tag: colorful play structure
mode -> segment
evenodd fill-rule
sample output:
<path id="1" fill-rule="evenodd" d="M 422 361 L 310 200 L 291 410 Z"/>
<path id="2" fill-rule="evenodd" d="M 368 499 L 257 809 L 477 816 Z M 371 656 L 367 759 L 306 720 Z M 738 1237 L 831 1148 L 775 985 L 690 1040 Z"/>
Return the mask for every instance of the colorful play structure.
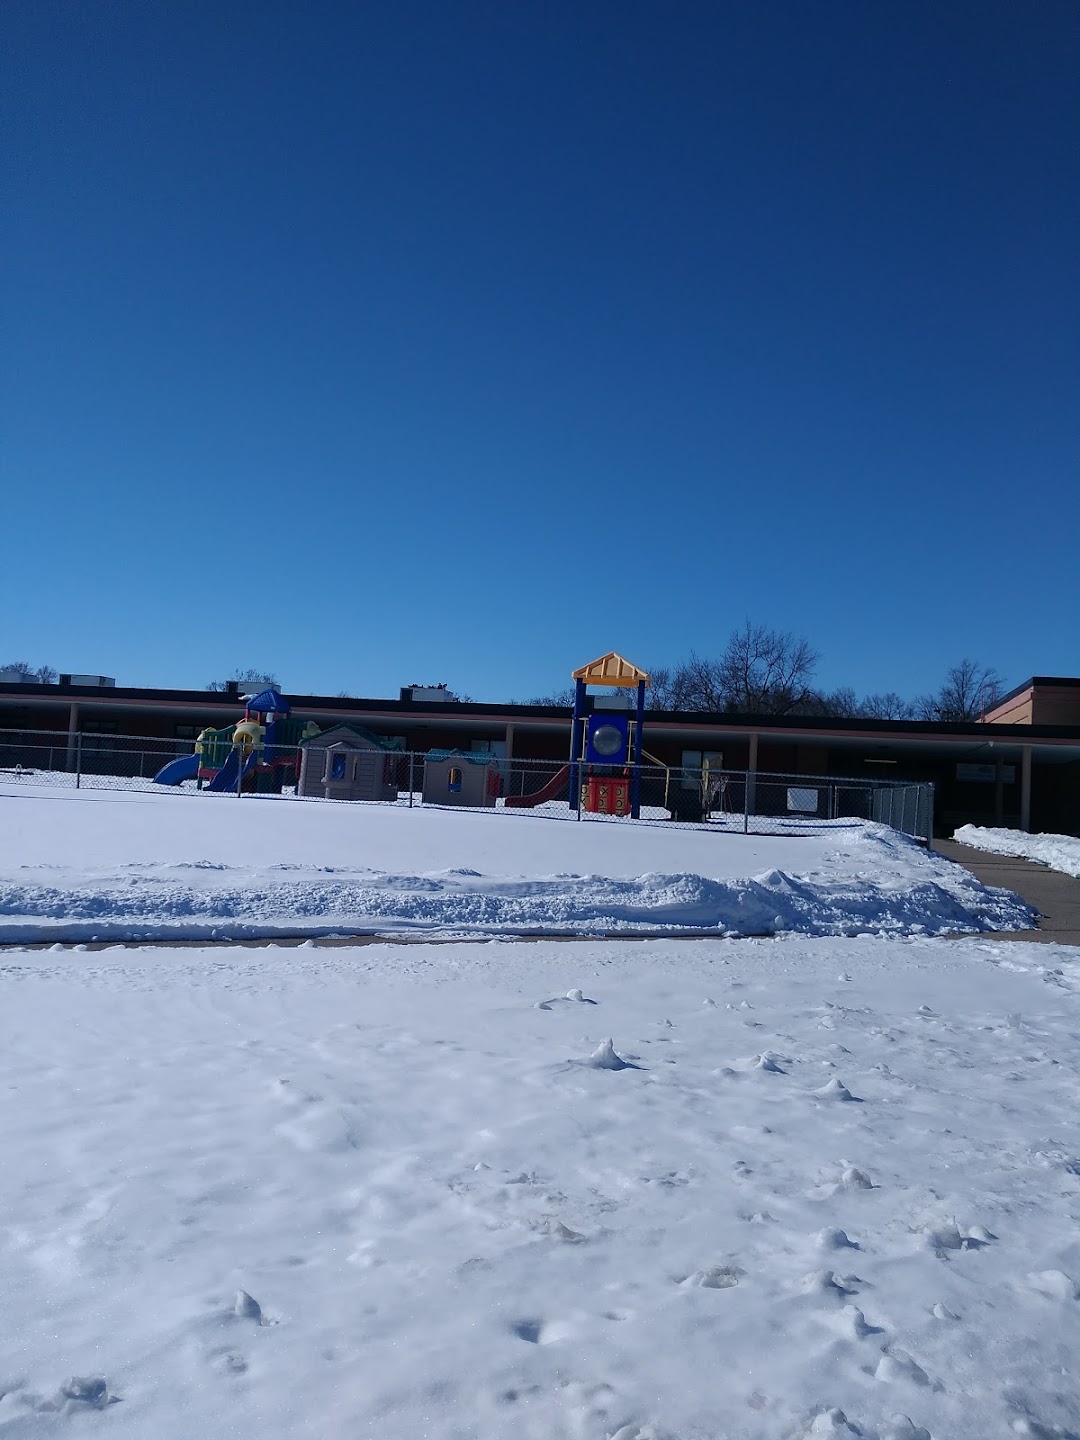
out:
<path id="1" fill-rule="evenodd" d="M 280 793 L 285 785 L 296 785 L 298 796 L 350 800 L 396 801 L 409 776 L 400 770 L 402 741 L 378 736 L 356 725 L 340 724 L 323 733 L 315 723 L 292 720 L 289 703 L 273 688 L 245 698 L 243 717 L 234 725 L 201 731 L 192 754 L 171 761 L 153 778 L 162 785 L 179 785 L 192 779 L 208 791 Z M 531 808 L 566 797 L 572 812 L 639 819 L 641 812 L 641 773 L 644 760 L 665 770 L 663 804 L 675 818 L 702 819 L 709 799 L 700 800 L 693 815 L 683 814 L 688 800 L 672 783 L 672 771 L 644 750 L 644 714 L 648 673 L 611 651 L 571 674 L 575 684 L 569 761 L 534 793 L 504 797 L 507 808 Z M 433 750 L 425 757 L 421 796 L 428 805 L 495 806 L 503 788 L 499 764 L 487 753 Z M 633 713 L 623 691 L 635 691 Z M 591 687 L 602 687 L 609 693 L 590 696 Z"/>
<path id="2" fill-rule="evenodd" d="M 572 811 L 639 818 L 641 807 L 641 771 L 643 759 L 652 759 L 644 749 L 644 713 L 648 674 L 614 651 L 609 653 L 572 672 L 575 688 L 569 763 L 539 790 L 528 795 L 507 797 L 504 803 L 511 808 L 531 808 L 557 798 L 566 790 Z M 635 712 L 632 719 L 621 694 L 614 696 L 590 696 L 588 692 L 594 685 L 617 691 L 636 690 Z M 670 783 L 670 773 L 665 784 L 665 802 Z"/>
<path id="3" fill-rule="evenodd" d="M 292 720 L 289 703 L 275 689 L 268 689 L 246 699 L 243 718 L 237 724 L 219 729 L 205 728 L 198 737 L 192 754 L 170 762 L 153 779 L 162 785 L 178 785 L 193 778 L 208 791 L 236 791 L 245 789 L 262 793 L 280 793 L 283 786 L 297 782 L 298 748 L 303 741 L 319 733 L 316 725 Z"/>

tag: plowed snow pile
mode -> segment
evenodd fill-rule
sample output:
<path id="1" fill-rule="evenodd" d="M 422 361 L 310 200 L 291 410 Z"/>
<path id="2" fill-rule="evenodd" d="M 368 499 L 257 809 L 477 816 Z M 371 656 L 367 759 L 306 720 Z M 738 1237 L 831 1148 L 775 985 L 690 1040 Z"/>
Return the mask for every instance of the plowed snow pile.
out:
<path id="1" fill-rule="evenodd" d="M 0 940 L 244 936 L 305 931 L 567 932 L 682 929 L 731 934 L 910 935 L 1021 929 L 1033 924 L 1030 909 L 1008 891 L 987 888 L 962 869 L 884 826 L 858 821 L 781 821 L 783 835 L 751 837 L 712 826 L 683 827 L 568 821 L 500 810 L 469 812 L 192 794 L 38 790 L 20 781 L 0 788 Z"/>

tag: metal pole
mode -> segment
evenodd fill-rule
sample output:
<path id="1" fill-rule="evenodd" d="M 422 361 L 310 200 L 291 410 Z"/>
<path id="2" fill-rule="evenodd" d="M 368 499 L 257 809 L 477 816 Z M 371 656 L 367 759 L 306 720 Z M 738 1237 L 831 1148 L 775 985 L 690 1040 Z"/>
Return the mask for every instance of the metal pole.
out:
<path id="1" fill-rule="evenodd" d="M 414 752 L 409 751 L 409 775 L 408 780 L 409 792 L 408 807 L 413 809 L 414 801 Z"/>
<path id="2" fill-rule="evenodd" d="M 75 738 L 76 762 L 76 789 L 81 788 L 81 770 L 82 748 L 82 735 L 80 731 Z"/>
<path id="3" fill-rule="evenodd" d="M 752 808 L 756 813 L 756 791 L 759 743 L 759 735 L 755 732 L 750 735 L 749 742 L 748 768 L 745 795 L 745 822 L 744 830 L 748 834 L 748 821 Z"/>
<path id="4" fill-rule="evenodd" d="M 243 747 L 236 745 L 238 764 L 237 771 L 236 792 L 237 798 L 242 798 L 242 785 L 244 762 Z"/>
<path id="5" fill-rule="evenodd" d="M 640 819 L 640 797 L 646 686 L 644 680 L 639 680 L 637 687 L 634 752 L 631 785 L 631 818 Z"/>
<path id="6" fill-rule="evenodd" d="M 577 818 L 581 819 L 580 780 L 580 767 L 579 763 L 580 751 L 578 740 L 579 722 L 584 718 L 586 690 L 585 682 L 579 679 L 576 683 L 574 704 L 571 722 L 569 787 L 569 801 L 571 808 L 577 812 Z"/>

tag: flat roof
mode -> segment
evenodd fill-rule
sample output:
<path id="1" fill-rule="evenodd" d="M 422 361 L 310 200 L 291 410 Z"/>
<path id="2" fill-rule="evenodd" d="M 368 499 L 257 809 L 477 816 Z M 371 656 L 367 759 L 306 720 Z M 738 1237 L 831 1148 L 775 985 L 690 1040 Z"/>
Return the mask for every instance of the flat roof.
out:
<path id="1" fill-rule="evenodd" d="M 723 731 L 734 737 L 757 731 L 807 739 L 831 737 L 873 740 L 968 739 L 979 745 L 997 737 L 1013 745 L 1037 740 L 1080 743 L 1080 725 L 1020 725 L 975 721 L 962 723 L 791 715 L 763 715 L 720 712 L 647 710 L 648 728 L 671 731 Z M 455 728 L 473 721 L 549 729 L 569 725 L 571 709 L 566 706 L 306 695 L 289 695 L 294 714 L 330 715 L 346 721 L 349 716 L 422 721 Z M 104 709 L 156 709 L 197 715 L 243 710 L 243 699 L 220 691 L 0 683 L 0 726 L 6 700 L 67 706 L 73 701 Z M 1052 680 L 1038 677 L 1027 684 L 1065 684 L 1080 688 L 1080 679 Z"/>
<path id="2" fill-rule="evenodd" d="M 999 697 L 987 710 L 992 711 L 998 709 L 1001 705 L 1033 688 L 1042 687 L 1080 688 L 1080 678 L 1074 677 L 1061 677 L 1033 676 Z"/>

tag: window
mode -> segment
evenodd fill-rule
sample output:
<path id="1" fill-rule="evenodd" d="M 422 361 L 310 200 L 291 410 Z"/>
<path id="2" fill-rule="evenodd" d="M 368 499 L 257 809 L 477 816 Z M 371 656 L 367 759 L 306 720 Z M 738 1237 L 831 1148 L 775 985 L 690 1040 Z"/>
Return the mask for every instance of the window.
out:
<path id="1" fill-rule="evenodd" d="M 448 777 L 448 790 L 453 793 L 459 793 L 462 788 L 462 771 L 460 767 L 453 766 L 449 768 Z"/>
<path id="2" fill-rule="evenodd" d="M 346 777 L 346 762 L 347 756 L 343 753 L 332 754 L 331 765 L 330 779 L 335 781 L 344 780 Z"/>
<path id="3" fill-rule="evenodd" d="M 174 737 L 180 739 L 193 739 L 197 738 L 198 730 L 195 725 L 185 724 L 177 724 L 174 728 Z"/>
<path id="4" fill-rule="evenodd" d="M 470 749 L 472 753 L 489 754 L 499 759 L 506 758 L 506 740 L 471 740 Z"/>
<path id="5" fill-rule="evenodd" d="M 722 766 L 723 757 L 722 752 L 714 751 L 682 750 L 682 762 L 681 785 L 685 788 L 696 789 L 701 785 L 703 778 L 703 770 L 707 768 L 711 770 L 718 769 Z"/>

